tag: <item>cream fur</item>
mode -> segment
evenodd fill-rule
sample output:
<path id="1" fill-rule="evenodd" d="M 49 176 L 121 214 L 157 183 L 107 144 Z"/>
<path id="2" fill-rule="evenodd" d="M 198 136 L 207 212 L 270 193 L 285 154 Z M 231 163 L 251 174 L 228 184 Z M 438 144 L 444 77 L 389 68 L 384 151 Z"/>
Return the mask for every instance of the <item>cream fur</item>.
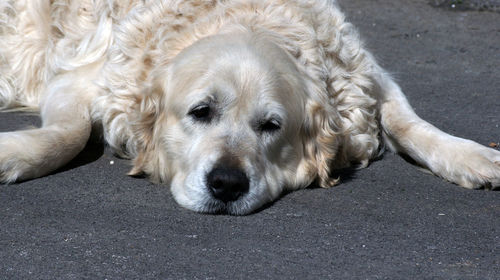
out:
<path id="1" fill-rule="evenodd" d="M 400 89 L 363 47 L 356 31 L 333 2 L 326 0 L 263 1 L 169 0 L 52 0 L 9 0 L 0 2 L 0 109 L 37 108 L 40 112 L 44 125 L 39 129 L 0 134 L 0 181 L 12 182 L 46 175 L 66 163 L 82 150 L 89 137 L 92 124 L 102 124 L 105 139 L 118 155 L 133 159 L 134 166 L 130 174 L 146 173 L 152 180 L 170 185 L 174 196 L 181 205 L 197 211 L 245 214 L 274 199 L 285 189 L 304 188 L 316 179 L 322 187 L 334 186 L 339 181 L 330 177 L 331 170 L 351 166 L 365 167 L 381 150 L 381 139 L 393 151 L 405 153 L 437 175 L 468 188 L 500 187 L 500 153 L 471 141 L 450 136 L 416 116 Z M 206 174 L 220 163 L 237 165 L 248 178 L 250 187 L 247 193 L 237 200 L 224 203 L 213 198 L 207 189 Z M 189 109 L 201 103 L 209 105 L 216 115 L 209 124 L 199 123 L 189 116 Z M 279 131 L 268 132 L 259 130 L 261 122 L 279 123 Z"/>

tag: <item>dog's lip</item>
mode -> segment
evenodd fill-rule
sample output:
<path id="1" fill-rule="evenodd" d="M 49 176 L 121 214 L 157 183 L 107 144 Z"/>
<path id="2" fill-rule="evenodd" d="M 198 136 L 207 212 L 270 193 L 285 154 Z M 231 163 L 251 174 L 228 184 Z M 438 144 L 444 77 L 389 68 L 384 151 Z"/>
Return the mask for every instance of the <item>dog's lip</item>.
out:
<path id="1" fill-rule="evenodd" d="M 236 200 L 232 201 L 224 202 L 213 197 L 210 197 L 210 200 L 205 203 L 201 208 L 199 212 L 208 214 L 221 215 L 245 215 L 249 213 L 248 209 L 241 208 L 247 203 L 242 202 L 246 199 L 246 196 L 243 196 Z"/>
<path id="2" fill-rule="evenodd" d="M 229 214 L 228 207 L 229 209 L 228 204 L 232 203 L 231 202 L 227 202 L 227 203 L 217 199 L 211 196 L 204 204 L 200 207 L 199 212 L 209 214 Z"/>

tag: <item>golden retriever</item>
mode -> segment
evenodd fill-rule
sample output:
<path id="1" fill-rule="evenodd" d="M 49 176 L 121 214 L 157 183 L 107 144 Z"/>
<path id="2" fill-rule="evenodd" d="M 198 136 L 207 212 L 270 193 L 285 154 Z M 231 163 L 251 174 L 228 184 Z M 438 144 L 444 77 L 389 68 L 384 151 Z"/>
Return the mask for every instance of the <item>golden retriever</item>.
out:
<path id="1" fill-rule="evenodd" d="M 0 134 L 0 181 L 7 183 L 44 176 L 67 163 L 85 147 L 93 126 L 102 127 L 105 140 L 117 154 L 134 160 L 130 175 L 145 174 L 154 181 L 169 185 L 176 202 L 195 211 L 213 213 L 247 214 L 279 196 L 283 191 L 303 188 L 315 181 L 322 187 L 334 186 L 339 181 L 331 176 L 330 170 L 352 166 L 364 167 L 382 151 L 382 142 L 392 151 L 405 154 L 440 177 L 467 188 L 500 187 L 500 152 L 473 142 L 446 134 L 418 117 L 408 103 L 400 88 L 364 48 L 355 29 L 348 23 L 334 1 L 324 0 L 75 0 L 5 0 L 0 3 L 0 105 L 2 109 L 30 108 L 39 110 L 43 123 L 41 128 Z"/>

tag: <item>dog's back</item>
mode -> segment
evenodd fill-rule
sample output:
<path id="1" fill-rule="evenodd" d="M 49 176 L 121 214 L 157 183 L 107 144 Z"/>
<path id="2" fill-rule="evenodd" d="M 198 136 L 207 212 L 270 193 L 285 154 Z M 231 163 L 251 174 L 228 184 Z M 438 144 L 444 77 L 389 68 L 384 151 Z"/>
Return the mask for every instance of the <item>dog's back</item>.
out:
<path id="1" fill-rule="evenodd" d="M 0 2 L 0 109 L 24 107 L 37 108 L 47 86 L 55 76 L 61 73 L 74 70 L 103 59 L 112 39 L 112 23 L 118 21 L 136 6 L 141 5 L 143 1 L 134 0 L 128 1 L 109 1 L 99 0 L 95 1 L 87 0 L 78 1 L 68 0 L 47 1 L 41 0 L 10 0 Z"/>

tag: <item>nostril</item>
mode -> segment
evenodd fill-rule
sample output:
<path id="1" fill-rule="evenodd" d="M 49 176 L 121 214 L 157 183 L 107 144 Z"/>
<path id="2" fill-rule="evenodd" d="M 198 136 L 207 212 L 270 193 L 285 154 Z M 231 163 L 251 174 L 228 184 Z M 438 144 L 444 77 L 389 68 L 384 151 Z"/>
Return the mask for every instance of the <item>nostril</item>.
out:
<path id="1" fill-rule="evenodd" d="M 245 173 L 240 170 L 241 169 L 222 167 L 217 167 L 207 174 L 207 184 L 210 191 L 214 197 L 225 202 L 238 200 L 237 199 L 244 193 L 248 192 L 249 186 L 249 180 Z"/>

